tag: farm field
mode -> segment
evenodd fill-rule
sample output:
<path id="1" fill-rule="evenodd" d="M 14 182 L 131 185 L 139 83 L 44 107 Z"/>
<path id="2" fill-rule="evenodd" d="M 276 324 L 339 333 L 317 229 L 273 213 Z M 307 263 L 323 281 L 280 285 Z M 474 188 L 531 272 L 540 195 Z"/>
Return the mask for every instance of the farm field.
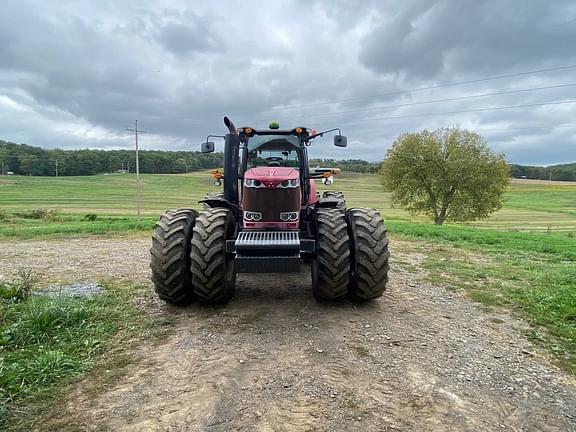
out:
<path id="1" fill-rule="evenodd" d="M 135 175 L 102 175 L 83 177 L 0 177 L 0 237 L 33 233 L 48 234 L 60 232 L 100 232 L 108 227 L 109 231 L 137 229 L 135 222 Z M 472 227 L 491 228 L 500 230 L 570 232 L 576 231 L 576 183 L 525 181 L 513 181 L 506 195 L 503 209 L 486 220 L 465 224 Z M 198 207 L 198 202 L 207 191 L 222 190 L 213 186 L 209 172 L 198 172 L 187 175 L 142 175 L 142 202 L 143 228 L 148 229 L 159 214 L 168 209 L 187 206 Z M 336 179 L 336 183 L 328 188 L 319 184 L 319 191 L 330 189 L 341 190 L 346 194 L 348 206 L 361 206 L 377 208 L 386 220 L 397 220 L 417 222 L 428 222 L 427 218 L 420 216 L 415 217 L 402 210 L 391 205 L 390 194 L 383 191 L 376 176 L 347 173 Z M 35 209 L 52 210 L 47 216 L 39 219 L 28 213 Z"/>
<path id="2" fill-rule="evenodd" d="M 88 423 L 119 431 L 126 425 L 162 431 L 165 425 L 213 424 L 214 419 L 233 414 L 233 425 L 272 424 L 278 416 L 294 423 L 295 430 L 310 429 L 321 418 L 345 425 L 345 430 L 371 430 L 388 421 L 398 430 L 418 430 L 416 425 L 434 422 L 464 431 L 463 418 L 485 430 L 518 425 L 507 413 L 512 410 L 540 428 L 543 417 L 558 430 L 570 430 L 575 424 L 566 407 L 574 406 L 573 378 L 576 373 L 576 298 L 574 289 L 576 252 L 576 184 L 515 181 L 506 195 L 504 209 L 486 221 L 437 227 L 390 205 L 390 195 L 382 191 L 376 176 L 350 174 L 337 178 L 332 189 L 345 191 L 349 206 L 373 206 L 386 217 L 391 237 L 391 279 L 385 296 L 366 307 L 349 303 L 326 305 L 313 301 L 308 274 L 282 275 L 239 275 L 235 298 L 224 308 L 206 308 L 196 304 L 184 309 L 168 307 L 157 300 L 149 284 L 149 235 L 159 214 L 167 209 L 189 205 L 196 207 L 206 191 L 214 190 L 209 172 L 186 175 L 143 175 L 142 222 L 136 222 L 134 206 L 135 177 L 127 175 L 58 178 L 0 177 L 0 314 L 0 334 L 8 335 L 0 343 L 0 429 L 22 431 L 46 424 L 45 430 L 76 430 Z M 37 285 L 94 281 L 103 284 L 104 293 L 94 298 L 35 298 L 19 277 L 23 269 L 38 277 Z M 427 413 L 417 408 L 422 396 L 439 411 Z M 188 411 L 179 408 L 190 404 L 190 394 L 205 404 Z M 190 363 L 182 369 L 182 352 Z M 417 395 L 413 406 L 404 403 Z M 404 380 L 388 379 L 402 374 Z"/>

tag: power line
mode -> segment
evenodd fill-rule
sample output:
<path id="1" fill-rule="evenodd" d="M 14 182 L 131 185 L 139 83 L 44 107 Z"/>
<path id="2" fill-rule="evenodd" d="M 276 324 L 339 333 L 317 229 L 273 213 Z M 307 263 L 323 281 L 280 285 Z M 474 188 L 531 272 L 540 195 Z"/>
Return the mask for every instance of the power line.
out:
<path id="1" fill-rule="evenodd" d="M 310 117 L 328 116 L 344 114 L 350 114 L 363 112 L 367 112 L 404 107 L 444 102 L 464 100 L 483 97 L 512 94 L 534 91 L 572 87 L 576 87 L 576 84 L 562 84 L 558 85 L 539 87 L 497 92 L 479 94 L 447 98 L 425 101 L 382 106 L 352 110 L 307 115 Z M 300 118 L 303 116 L 298 116 L 277 117 L 277 120 L 282 120 Z M 265 121 L 261 119 L 255 121 Z"/>
<path id="2" fill-rule="evenodd" d="M 355 97 L 343 99 L 322 102 L 299 105 L 289 105 L 282 107 L 272 108 L 267 111 L 274 111 L 292 109 L 303 108 L 315 106 L 319 106 L 352 101 L 359 100 L 396 95 L 415 92 L 462 85 L 488 81 L 529 75 L 547 72 L 552 72 L 565 70 L 576 69 L 576 65 L 570 65 L 561 67 L 535 70 L 489 77 L 471 80 L 448 83 L 429 86 L 384 93 L 367 96 Z"/>
<path id="3" fill-rule="evenodd" d="M 384 117 L 380 117 L 356 120 L 344 121 L 338 123 L 340 124 L 352 124 L 372 121 L 387 120 L 410 118 L 425 117 L 441 115 L 447 115 L 464 113 L 479 112 L 499 110 L 522 108 L 530 107 L 543 106 L 567 104 L 576 103 L 576 100 L 566 100 L 563 101 L 540 103 L 517 105 L 506 106 L 487 108 L 482 108 L 466 110 L 449 111 L 445 112 L 429 113 L 407 115 Z"/>
<path id="4" fill-rule="evenodd" d="M 513 127 L 497 128 L 475 129 L 468 129 L 474 132 L 491 132 L 504 131 L 527 130 L 532 130 L 555 129 L 559 128 L 572 129 L 576 129 L 576 124 L 561 124 L 559 125 L 547 125 L 527 127 Z M 361 129 L 357 132 L 362 133 L 363 137 L 370 137 L 375 135 L 373 134 L 369 134 L 367 135 L 362 132 L 369 131 L 381 130 L 381 127 L 379 128 L 375 128 Z M 445 127 L 450 127 L 449 125 Z"/>
<path id="5" fill-rule="evenodd" d="M 474 129 L 475 132 L 483 132 L 502 131 L 525 130 L 540 130 L 545 129 L 568 128 L 576 128 L 576 124 L 571 125 L 552 125 L 544 126 L 522 127 L 515 127 L 501 128 L 479 129 Z"/>

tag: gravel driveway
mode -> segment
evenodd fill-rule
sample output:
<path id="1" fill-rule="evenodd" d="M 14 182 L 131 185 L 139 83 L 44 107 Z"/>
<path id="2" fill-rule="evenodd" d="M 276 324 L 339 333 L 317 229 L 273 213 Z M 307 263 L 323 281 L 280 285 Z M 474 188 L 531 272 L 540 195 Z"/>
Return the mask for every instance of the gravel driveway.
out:
<path id="1" fill-rule="evenodd" d="M 312 297 L 308 274 L 281 276 L 238 276 L 237 294 L 226 308 L 208 308 L 195 305 L 181 310 L 158 303 L 159 312 L 174 318 L 173 334 L 159 345 L 143 344 L 137 354 L 138 360 L 125 377 L 94 397 L 85 393 L 81 384 L 69 394 L 68 403 L 57 417 L 76 423 L 86 430 L 145 431 L 568 431 L 576 431 L 576 380 L 553 367 L 543 354 L 521 335 L 526 325 L 504 314 L 485 312 L 459 294 L 423 282 L 424 275 L 394 266 L 388 293 L 376 302 L 361 306 L 349 303 L 319 304 Z M 115 237 L 0 242 L 0 273 L 9 276 L 19 267 L 33 268 L 43 275 L 45 282 L 76 282 L 83 280 L 120 279 L 147 282 L 148 272 L 148 239 Z M 422 257 L 401 252 L 402 242 L 393 242 L 392 257 L 417 264 Z"/>

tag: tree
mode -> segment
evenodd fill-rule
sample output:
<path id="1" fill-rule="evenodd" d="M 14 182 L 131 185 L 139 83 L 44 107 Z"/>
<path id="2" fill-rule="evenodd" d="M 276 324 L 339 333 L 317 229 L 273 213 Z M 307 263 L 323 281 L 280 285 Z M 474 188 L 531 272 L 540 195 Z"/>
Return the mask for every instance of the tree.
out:
<path id="1" fill-rule="evenodd" d="M 488 217 L 493 212 L 501 208 L 504 192 L 510 180 L 510 171 L 503 155 L 498 155 L 491 152 L 483 138 L 478 134 L 457 128 L 402 134 L 387 152 L 381 171 L 381 180 L 385 188 L 392 192 L 392 202 L 416 214 L 421 213 L 432 216 L 436 225 L 441 225 L 446 221 L 470 221 Z"/>
<path id="2" fill-rule="evenodd" d="M 32 171 L 33 171 L 38 161 L 36 156 L 34 155 L 23 155 L 19 157 L 20 163 L 20 170 L 27 175 L 32 175 Z"/>

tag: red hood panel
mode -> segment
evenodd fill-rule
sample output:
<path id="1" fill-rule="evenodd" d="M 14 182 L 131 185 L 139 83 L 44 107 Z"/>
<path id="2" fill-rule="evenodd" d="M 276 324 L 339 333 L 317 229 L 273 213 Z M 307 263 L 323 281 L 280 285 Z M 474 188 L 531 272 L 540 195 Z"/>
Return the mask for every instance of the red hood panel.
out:
<path id="1" fill-rule="evenodd" d="M 270 182 L 278 183 L 284 180 L 299 179 L 299 171 L 292 168 L 286 167 L 258 167 L 256 168 L 252 168 L 246 171 L 244 177 L 246 179 L 250 179 L 259 180 L 263 182 Z"/>

